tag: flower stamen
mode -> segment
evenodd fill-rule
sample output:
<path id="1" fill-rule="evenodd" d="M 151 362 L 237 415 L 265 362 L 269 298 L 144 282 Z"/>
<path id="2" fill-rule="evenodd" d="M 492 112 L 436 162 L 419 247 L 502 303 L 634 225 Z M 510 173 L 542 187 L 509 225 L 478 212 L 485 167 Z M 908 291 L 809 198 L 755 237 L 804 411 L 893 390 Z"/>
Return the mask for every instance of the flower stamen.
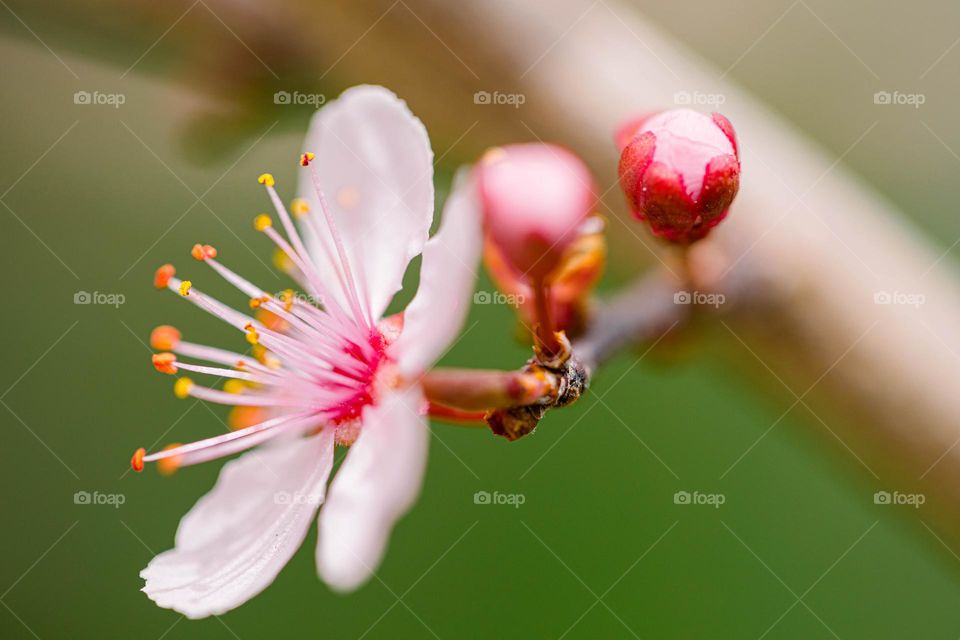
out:
<path id="1" fill-rule="evenodd" d="M 134 453 L 131 459 L 131 466 L 134 471 L 139 472 L 143 471 L 144 465 L 144 458 L 146 452 L 144 448 L 138 448 Z"/>
<path id="2" fill-rule="evenodd" d="M 173 351 L 177 347 L 181 340 L 181 332 L 174 327 L 169 325 L 161 325 L 154 328 L 150 336 L 150 344 L 153 349 L 165 351 Z"/>
<path id="3" fill-rule="evenodd" d="M 176 269 L 170 264 L 164 264 L 156 270 L 154 277 L 154 286 L 158 289 L 167 288 L 170 280 L 176 274 Z"/>
<path id="4" fill-rule="evenodd" d="M 314 165 L 308 162 L 308 170 L 322 211 L 334 243 L 347 286 L 347 294 L 354 299 L 359 307 L 359 295 L 346 253 L 345 247 L 320 183 L 319 175 Z M 367 321 L 371 327 L 373 322 L 368 309 Z M 308 152 L 304 157 L 313 155 Z"/>
<path id="5" fill-rule="evenodd" d="M 191 254 L 197 261 L 203 261 L 217 256 L 217 251 L 212 245 L 206 245 L 196 244 L 192 247 Z"/>
<path id="6" fill-rule="evenodd" d="M 172 353 L 167 352 L 152 355 L 152 362 L 157 371 L 167 374 L 172 375 L 176 373 L 178 369 L 176 356 Z"/>
<path id="7" fill-rule="evenodd" d="M 194 385 L 193 381 L 190 378 L 182 377 L 175 382 L 174 391 L 175 396 L 180 399 L 184 399 L 189 396 Z"/>

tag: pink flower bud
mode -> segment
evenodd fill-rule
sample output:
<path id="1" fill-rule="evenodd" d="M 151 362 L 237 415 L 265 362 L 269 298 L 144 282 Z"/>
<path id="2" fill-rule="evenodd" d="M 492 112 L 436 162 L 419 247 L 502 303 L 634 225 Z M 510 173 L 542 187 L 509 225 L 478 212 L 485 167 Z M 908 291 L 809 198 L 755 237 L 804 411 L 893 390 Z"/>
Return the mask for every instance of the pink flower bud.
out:
<path id="1" fill-rule="evenodd" d="M 530 143 L 512 145 L 491 149 L 484 157 L 476 169 L 488 237 L 511 267 L 524 279 L 530 281 L 542 280 L 558 266 L 568 245 L 578 237 L 578 229 L 596 205 L 596 199 L 593 179 L 588 169 L 580 159 L 568 150 L 551 144 Z"/>
<path id="2" fill-rule="evenodd" d="M 739 188 L 740 165 L 736 138 L 730 122 L 720 114 L 715 113 L 710 116 L 686 109 L 676 109 L 628 122 L 617 133 L 617 142 L 622 151 L 619 167 L 620 184 L 636 217 L 648 222 L 654 234 L 674 242 L 690 243 L 703 237 L 724 218 Z"/>

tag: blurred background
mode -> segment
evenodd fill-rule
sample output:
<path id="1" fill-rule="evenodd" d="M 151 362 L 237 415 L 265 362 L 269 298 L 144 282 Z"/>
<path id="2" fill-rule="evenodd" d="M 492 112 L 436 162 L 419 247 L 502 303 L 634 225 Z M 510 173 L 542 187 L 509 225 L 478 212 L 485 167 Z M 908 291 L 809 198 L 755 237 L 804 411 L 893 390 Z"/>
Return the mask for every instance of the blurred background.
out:
<path id="1" fill-rule="evenodd" d="M 437 160 L 437 194 L 443 198 L 454 169 L 498 142 L 544 139 L 578 147 L 548 125 L 564 103 L 540 104 L 522 78 L 559 51 L 550 46 L 521 66 L 497 58 L 497 34 L 482 24 L 463 30 L 439 2 L 104 2 L 0 0 L 0 51 L 4 73 L 0 106 L 0 215 L 2 219 L 5 361 L 0 383 L 4 525 L 0 531 L 0 628 L 2 637 L 280 638 L 517 637 L 956 638 L 960 633 L 960 559 L 918 508 L 875 503 L 876 482 L 808 429 L 815 416 L 751 376 L 732 374 L 717 336 L 708 332 L 647 355 L 625 354 L 605 368 L 581 403 L 550 415 L 534 436 L 512 444 L 476 431 L 435 424 L 428 475 L 420 502 L 397 527 L 378 577 L 352 596 L 333 595 L 315 576 L 314 533 L 270 588 L 236 611 L 195 623 L 154 605 L 140 591 L 139 571 L 154 554 L 171 547 L 178 520 L 213 483 L 220 463 L 189 468 L 170 478 L 127 472 L 130 453 L 138 446 L 195 440 L 222 431 L 225 410 L 176 398 L 149 363 L 148 332 L 157 324 L 175 324 L 193 340 L 231 348 L 236 342 L 215 320 L 151 287 L 153 269 L 169 260 L 194 273 L 188 252 L 194 242 L 214 243 L 225 261 L 269 291 L 287 286 L 270 265 L 271 249 L 252 228 L 251 219 L 268 205 L 255 177 L 270 170 L 288 198 L 303 132 L 314 108 L 355 83 L 382 83 L 407 100 L 429 130 Z M 955 116 L 960 66 L 960 5 L 942 0 L 905 3 L 731 0 L 711 2 L 596 1 L 571 14 L 641 15 L 713 65 L 718 76 L 755 94 L 903 212 L 942 253 L 956 244 L 960 123 Z M 448 365 L 514 368 L 527 357 L 527 347 L 513 342 L 510 307 L 476 304 L 465 337 L 443 359 Z M 630 234 L 616 232 L 607 291 L 648 266 L 651 256 Z M 519 26 L 555 19 L 551 2 L 520 2 L 510 8 Z M 723 112 L 724 94 L 692 89 L 676 103 Z M 675 504 L 677 491 L 722 496 L 722 507 Z M 522 496 L 522 506 L 475 504 L 476 491 Z M 573 19 L 559 31 L 573 45 L 598 37 Z M 228 289 L 199 271 L 197 284 L 236 303 Z M 602 36 L 643 48 L 627 29 Z M 613 212 L 624 213 L 618 189 L 607 194 Z M 84 504 L 83 492 L 105 496 L 108 504 Z M 617 179 L 612 171 L 596 177 L 604 187 Z M 635 104 L 638 111 L 676 105 Z M 957 272 L 955 251 L 943 263 Z"/>

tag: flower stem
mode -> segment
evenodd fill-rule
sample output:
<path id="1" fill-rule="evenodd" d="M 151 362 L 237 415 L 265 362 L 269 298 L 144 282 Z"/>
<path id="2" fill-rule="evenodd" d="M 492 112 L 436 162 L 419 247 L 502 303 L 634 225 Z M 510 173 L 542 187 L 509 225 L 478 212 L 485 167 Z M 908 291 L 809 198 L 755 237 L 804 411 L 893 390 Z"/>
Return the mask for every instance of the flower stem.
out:
<path id="1" fill-rule="evenodd" d="M 487 427 L 485 419 L 486 415 L 486 411 L 466 411 L 444 405 L 431 401 L 428 408 L 428 415 L 432 418 L 459 426 L 472 427 Z"/>
<path id="2" fill-rule="evenodd" d="M 556 393 L 558 382 L 556 375 L 544 369 L 529 367 L 519 371 L 437 368 L 427 373 L 421 381 L 425 394 L 431 402 L 464 411 L 483 411 L 499 407 L 534 404 Z"/>
<path id="3" fill-rule="evenodd" d="M 562 346 L 555 333 L 555 327 L 552 315 L 549 288 L 543 278 L 533 281 L 533 291 L 535 310 L 535 315 L 537 322 L 535 326 L 535 335 L 538 351 L 546 356 L 558 356 L 562 350 Z"/>
<path id="4" fill-rule="evenodd" d="M 571 345 L 556 344 L 568 356 L 558 363 L 546 364 L 539 355 L 515 371 L 437 368 L 427 373 L 422 380 L 424 391 L 431 404 L 431 416 L 435 411 L 476 417 L 478 411 L 485 411 L 484 419 L 494 432 L 511 440 L 517 439 L 531 432 L 547 411 L 575 402 L 582 395 L 596 371 L 608 359 L 642 344 L 658 341 L 689 316 L 691 304 L 677 304 L 675 296 L 681 283 L 669 270 L 661 270 L 645 276 L 600 306 L 587 333 Z"/>

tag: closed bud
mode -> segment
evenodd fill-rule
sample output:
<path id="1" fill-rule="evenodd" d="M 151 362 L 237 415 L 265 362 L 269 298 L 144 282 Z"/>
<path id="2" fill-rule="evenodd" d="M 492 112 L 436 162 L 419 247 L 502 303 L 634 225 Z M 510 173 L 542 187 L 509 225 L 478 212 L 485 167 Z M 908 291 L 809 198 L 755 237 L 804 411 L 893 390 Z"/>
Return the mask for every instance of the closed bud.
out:
<path id="1" fill-rule="evenodd" d="M 730 122 L 719 114 L 706 115 L 687 109 L 675 109 L 629 122 L 618 132 L 617 141 L 622 151 L 619 167 L 620 183 L 635 216 L 648 223 L 654 234 L 672 242 L 687 244 L 702 238 L 725 217 L 739 187 L 740 164 L 736 138 Z"/>
<path id="2" fill-rule="evenodd" d="M 551 144 L 527 143 L 496 148 L 489 150 L 477 167 L 478 183 L 488 238 L 520 279 L 533 282 L 542 281 L 558 267 L 568 246 L 578 237 L 578 229 L 595 207 L 596 199 L 592 176 L 583 162 L 568 150 Z"/>

